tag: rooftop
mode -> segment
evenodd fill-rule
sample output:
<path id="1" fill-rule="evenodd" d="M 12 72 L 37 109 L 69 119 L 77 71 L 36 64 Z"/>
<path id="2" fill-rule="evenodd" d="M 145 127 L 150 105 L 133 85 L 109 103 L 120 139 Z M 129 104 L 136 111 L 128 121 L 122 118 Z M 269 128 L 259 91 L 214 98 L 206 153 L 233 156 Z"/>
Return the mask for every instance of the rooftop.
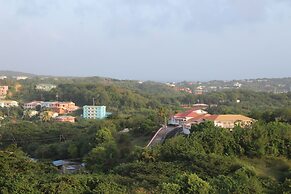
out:
<path id="1" fill-rule="evenodd" d="M 224 115 L 212 115 L 204 118 L 207 120 L 218 121 L 236 121 L 240 120 L 243 121 L 247 120 L 251 120 L 253 119 L 246 116 L 242 115 L 231 114 L 228 114 Z"/>

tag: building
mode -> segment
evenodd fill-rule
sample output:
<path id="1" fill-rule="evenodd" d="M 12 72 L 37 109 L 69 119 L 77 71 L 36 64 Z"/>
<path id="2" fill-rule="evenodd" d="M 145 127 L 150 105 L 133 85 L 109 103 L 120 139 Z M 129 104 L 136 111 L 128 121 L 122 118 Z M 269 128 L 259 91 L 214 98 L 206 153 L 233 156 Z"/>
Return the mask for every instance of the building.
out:
<path id="1" fill-rule="evenodd" d="M 60 102 L 56 101 L 54 102 L 41 102 L 41 107 L 44 108 L 52 109 L 55 112 L 59 114 L 66 114 L 71 113 L 79 109 L 79 107 L 74 104 L 76 103 L 72 102 Z"/>
<path id="2" fill-rule="evenodd" d="M 236 88 L 241 88 L 242 84 L 238 82 L 236 82 L 233 86 Z"/>
<path id="3" fill-rule="evenodd" d="M 106 110 L 106 106 L 89 106 L 85 105 L 87 106 L 83 106 L 83 118 L 88 119 L 102 119 L 106 118 L 107 115 Z"/>
<path id="4" fill-rule="evenodd" d="M 7 78 L 7 76 L 0 76 L 0 80 L 8 79 Z"/>
<path id="5" fill-rule="evenodd" d="M 53 102 L 41 102 L 41 108 L 56 108 L 57 107 L 57 103 L 59 103 L 55 101 Z"/>
<path id="6" fill-rule="evenodd" d="M 54 119 L 58 122 L 67 122 L 74 123 L 75 121 L 75 117 L 71 116 L 59 116 Z"/>
<path id="7" fill-rule="evenodd" d="M 191 94 L 192 94 L 192 90 L 189 88 L 181 87 L 183 88 L 179 88 L 179 91 L 185 92 Z"/>
<path id="8" fill-rule="evenodd" d="M 203 88 L 205 87 L 201 86 L 199 86 L 194 90 L 194 94 L 197 95 L 202 95 L 204 93 Z"/>
<path id="9" fill-rule="evenodd" d="M 44 102 L 42 101 L 31 101 L 33 102 L 25 103 L 23 106 L 23 108 L 26 109 L 36 109 L 37 106 L 42 106 L 40 105 Z"/>
<path id="10" fill-rule="evenodd" d="M 251 125 L 255 120 L 251 118 L 247 117 L 243 115 L 239 115 L 227 114 L 225 115 L 213 115 L 205 117 L 204 120 L 213 121 L 215 125 L 215 126 L 225 128 L 233 129 L 236 125 L 241 125 L 239 126 L 245 127 Z"/>
<path id="11" fill-rule="evenodd" d="M 60 114 L 66 114 L 71 113 L 79 109 L 79 107 L 74 104 L 76 103 L 72 102 L 57 102 L 53 108 L 54 111 Z"/>
<path id="12" fill-rule="evenodd" d="M 255 120 L 251 118 L 247 117 L 243 115 L 225 114 L 226 115 L 212 115 L 201 109 L 208 107 L 206 106 L 208 105 L 201 104 L 197 104 L 197 106 L 187 111 L 172 116 L 168 122 L 169 125 L 174 125 L 189 126 L 201 123 L 207 121 L 213 121 L 215 126 L 224 128 L 233 129 L 236 125 L 240 125 L 241 127 L 245 127 L 251 125 Z"/>
<path id="13" fill-rule="evenodd" d="M 75 162 L 77 161 L 65 160 L 56 160 L 52 162 L 53 165 L 59 169 L 59 173 L 62 174 L 72 174 L 77 173 L 84 168 L 86 164 L 85 163 Z"/>
<path id="14" fill-rule="evenodd" d="M 0 86 L 0 96 L 6 96 L 8 92 L 9 87 L 7 86 Z"/>
<path id="15" fill-rule="evenodd" d="M 37 84 L 35 88 L 36 90 L 49 91 L 57 87 L 56 85 L 50 84 L 39 84 L 38 85 Z"/>
<path id="16" fill-rule="evenodd" d="M 16 76 L 16 78 L 15 76 L 16 80 L 25 80 L 29 78 L 25 76 Z"/>
<path id="17" fill-rule="evenodd" d="M 171 117 L 169 121 L 168 122 L 169 125 L 180 125 L 192 122 L 194 122 L 195 117 L 196 118 L 199 118 L 209 113 L 199 108 L 193 108 L 189 110 L 181 113 L 178 113 Z"/>
<path id="18" fill-rule="evenodd" d="M 208 109 L 209 105 L 200 103 L 198 104 L 193 104 L 193 107 L 199 109 L 203 110 Z"/>
<path id="19" fill-rule="evenodd" d="M 17 101 L 9 100 L 0 100 L 0 107 L 3 107 L 1 108 L 6 107 L 18 107 L 18 102 Z"/>

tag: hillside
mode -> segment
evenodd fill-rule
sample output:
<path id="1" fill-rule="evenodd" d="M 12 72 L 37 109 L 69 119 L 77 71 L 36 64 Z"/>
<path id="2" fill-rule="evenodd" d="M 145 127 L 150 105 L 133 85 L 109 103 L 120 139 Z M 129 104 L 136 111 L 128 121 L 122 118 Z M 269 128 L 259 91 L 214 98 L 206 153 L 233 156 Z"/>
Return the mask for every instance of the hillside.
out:
<path id="1" fill-rule="evenodd" d="M 37 75 L 29 73 L 14 71 L 4 70 L 0 70 L 0 76 L 5 76 L 9 77 L 18 76 L 35 77 L 37 76 Z"/>

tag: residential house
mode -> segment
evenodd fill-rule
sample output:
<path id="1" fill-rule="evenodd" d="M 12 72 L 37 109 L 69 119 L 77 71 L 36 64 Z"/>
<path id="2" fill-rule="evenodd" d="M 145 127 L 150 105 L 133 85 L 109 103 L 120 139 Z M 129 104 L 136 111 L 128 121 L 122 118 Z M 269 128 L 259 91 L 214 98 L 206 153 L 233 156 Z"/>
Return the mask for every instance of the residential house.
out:
<path id="1" fill-rule="evenodd" d="M 172 87 L 174 87 L 172 88 L 176 87 L 175 82 L 171 83 L 166 83 L 167 86 Z"/>
<path id="2" fill-rule="evenodd" d="M 7 95 L 9 87 L 7 86 L 0 86 L 0 96 L 4 96 L 5 97 Z"/>
<path id="3" fill-rule="evenodd" d="M 189 88 L 181 87 L 183 88 L 178 88 L 179 91 L 185 92 L 191 94 L 192 94 L 192 90 Z"/>
<path id="4" fill-rule="evenodd" d="M 203 92 L 204 87 L 203 86 L 199 86 L 195 89 L 194 94 L 197 95 L 202 95 L 204 91 Z"/>
<path id="5" fill-rule="evenodd" d="M 47 108 L 51 109 L 55 112 L 59 114 L 66 114 L 71 113 L 75 111 L 80 108 L 77 106 L 76 106 L 74 102 L 59 102 L 55 101 L 57 102 L 42 102 L 41 105 L 42 108 Z"/>
<path id="6" fill-rule="evenodd" d="M 233 86 L 236 88 L 241 88 L 242 84 L 238 82 L 236 82 Z"/>
<path id="7" fill-rule="evenodd" d="M 58 122 L 67 122 L 74 123 L 75 121 L 75 117 L 71 116 L 59 116 L 54 119 Z"/>
<path id="8" fill-rule="evenodd" d="M 1 108 L 6 107 L 18 107 L 18 102 L 17 101 L 9 100 L 0 100 L 0 107 L 3 107 Z"/>
<path id="9" fill-rule="evenodd" d="M 77 110 L 78 109 L 80 108 L 74 104 L 76 103 L 72 102 L 59 102 L 55 104 L 56 106 L 57 107 L 53 107 L 53 110 L 58 113 L 61 114 L 66 114 L 71 113 Z"/>
<path id="10" fill-rule="evenodd" d="M 83 118 L 88 119 L 102 119 L 106 118 L 107 114 L 106 110 L 106 106 L 91 106 L 85 105 L 87 106 L 83 106 Z"/>
<path id="11" fill-rule="evenodd" d="M 53 102 L 41 102 L 41 107 L 44 108 L 56 108 L 57 107 L 57 103 L 59 103 L 55 101 Z"/>
<path id="12" fill-rule="evenodd" d="M 16 76 L 16 78 L 15 76 L 16 80 L 25 80 L 29 78 L 25 76 Z"/>
<path id="13" fill-rule="evenodd" d="M 0 76 L 0 80 L 8 79 L 7 78 L 7 76 Z"/>
<path id="14" fill-rule="evenodd" d="M 40 84 L 36 85 L 35 89 L 45 91 L 49 91 L 57 87 L 56 85 L 50 84 Z"/>
<path id="15" fill-rule="evenodd" d="M 23 108 L 26 109 L 36 109 L 37 106 L 42 106 L 40 105 L 44 102 L 42 101 L 31 101 L 33 102 L 25 103 L 23 106 Z"/>

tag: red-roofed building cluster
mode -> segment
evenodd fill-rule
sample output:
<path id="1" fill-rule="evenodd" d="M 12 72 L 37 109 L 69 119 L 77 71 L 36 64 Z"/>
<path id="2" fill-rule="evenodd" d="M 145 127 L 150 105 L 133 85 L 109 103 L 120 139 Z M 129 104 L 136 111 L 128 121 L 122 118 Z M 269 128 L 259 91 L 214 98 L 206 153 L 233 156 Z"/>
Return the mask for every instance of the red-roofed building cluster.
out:
<path id="1" fill-rule="evenodd" d="M 196 106 L 191 109 L 184 112 L 175 114 L 174 116 L 170 117 L 170 119 L 168 122 L 169 125 L 174 125 L 189 126 L 194 124 L 198 124 L 206 121 L 210 121 L 214 122 L 215 126 L 232 129 L 233 128 L 237 125 L 244 127 L 252 124 L 255 120 L 251 118 L 241 115 L 230 114 L 220 115 L 212 115 L 205 111 L 205 106 L 200 106 Z"/>

